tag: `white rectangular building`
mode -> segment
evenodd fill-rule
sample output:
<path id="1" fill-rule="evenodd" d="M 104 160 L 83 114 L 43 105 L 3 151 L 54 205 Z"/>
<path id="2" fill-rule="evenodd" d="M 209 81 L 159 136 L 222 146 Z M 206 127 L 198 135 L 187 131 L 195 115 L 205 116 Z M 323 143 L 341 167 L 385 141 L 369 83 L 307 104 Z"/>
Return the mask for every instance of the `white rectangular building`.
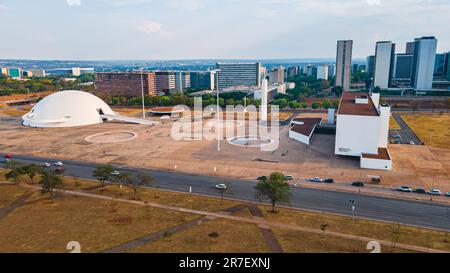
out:
<path id="1" fill-rule="evenodd" d="M 317 77 L 318 81 L 319 79 L 324 80 L 328 80 L 328 69 L 329 69 L 327 64 L 323 64 L 325 65 L 319 65 L 317 68 Z"/>
<path id="2" fill-rule="evenodd" d="M 413 87 L 417 90 L 432 90 L 432 84 L 435 64 L 437 45 L 437 39 L 434 37 L 422 37 L 415 40 L 413 48 L 414 52 L 412 73 L 412 77 L 411 82 Z"/>
<path id="3" fill-rule="evenodd" d="M 389 41 L 383 41 L 381 42 L 377 42 L 376 47 L 375 59 L 374 72 L 374 86 L 379 88 L 386 89 L 390 87 L 393 74 L 393 69 L 395 54 L 395 44 Z"/>
<path id="4" fill-rule="evenodd" d="M 384 105 L 380 105 L 380 95 L 373 93 L 370 94 L 362 92 L 344 92 L 342 96 L 340 106 L 337 114 L 336 127 L 335 154 L 338 155 L 360 157 L 361 161 L 361 168 L 388 170 L 392 170 L 392 161 L 387 149 L 390 115 L 391 117 L 390 106 Z"/>

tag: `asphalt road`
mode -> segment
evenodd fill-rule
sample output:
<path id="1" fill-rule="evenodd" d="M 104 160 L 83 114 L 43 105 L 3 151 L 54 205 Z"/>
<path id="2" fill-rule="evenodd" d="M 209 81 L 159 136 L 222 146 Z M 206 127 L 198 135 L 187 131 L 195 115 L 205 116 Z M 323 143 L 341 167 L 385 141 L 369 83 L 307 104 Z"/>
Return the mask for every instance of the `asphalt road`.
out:
<path id="1" fill-rule="evenodd" d="M 349 200 L 356 200 L 355 216 L 364 218 L 387 221 L 415 226 L 426 227 L 450 231 L 450 206 L 439 204 L 395 199 L 357 194 L 316 189 L 298 188 L 292 187 L 293 195 L 291 201 L 291 207 L 352 216 L 352 210 Z M 118 167 L 118 171 L 127 171 L 135 174 L 139 171 L 149 171 L 154 179 L 153 186 L 160 188 L 183 192 L 189 192 L 191 186 L 194 193 L 217 197 L 220 195 L 215 188 L 215 184 L 226 183 L 229 187 L 224 196 L 228 198 L 246 201 L 255 201 L 253 185 L 255 185 L 256 181 L 214 177 L 150 170 L 131 169 Z M 92 178 L 92 172 L 97 165 L 90 163 L 75 161 L 64 161 L 65 175 L 83 178 Z M 45 162 L 53 163 L 57 160 L 24 156 L 15 156 L 15 160 L 19 162 L 41 164 Z"/>
<path id="2" fill-rule="evenodd" d="M 399 145 L 400 144 L 408 144 L 408 146 L 412 140 L 416 145 L 420 145 L 424 144 L 422 142 L 416 135 L 412 130 L 406 123 L 399 115 L 393 115 L 393 117 L 397 123 L 398 123 L 401 128 L 400 130 L 391 130 L 389 133 L 389 138 L 392 139 L 400 141 Z M 400 138 L 395 138 L 394 136 L 399 134 Z"/>

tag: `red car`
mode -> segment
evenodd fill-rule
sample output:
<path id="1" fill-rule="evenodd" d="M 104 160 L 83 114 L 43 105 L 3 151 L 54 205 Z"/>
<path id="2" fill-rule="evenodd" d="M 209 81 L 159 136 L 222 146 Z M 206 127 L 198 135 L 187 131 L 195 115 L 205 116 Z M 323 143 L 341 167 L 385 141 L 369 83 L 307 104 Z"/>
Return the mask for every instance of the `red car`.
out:
<path id="1" fill-rule="evenodd" d="M 12 154 L 7 154 L 3 157 L 10 159 L 14 157 L 13 156 Z"/>

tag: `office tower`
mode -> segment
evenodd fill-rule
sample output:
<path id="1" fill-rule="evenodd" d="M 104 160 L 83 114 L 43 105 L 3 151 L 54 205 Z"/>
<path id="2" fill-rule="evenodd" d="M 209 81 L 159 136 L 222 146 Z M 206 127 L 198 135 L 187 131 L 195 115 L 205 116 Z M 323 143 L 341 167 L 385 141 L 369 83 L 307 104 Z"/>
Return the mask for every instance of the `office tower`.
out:
<path id="1" fill-rule="evenodd" d="M 15 79 L 20 79 L 22 76 L 22 69 L 20 68 L 7 68 L 7 75 L 12 78 Z"/>
<path id="2" fill-rule="evenodd" d="M 407 42 L 406 47 L 405 54 L 413 55 L 414 54 L 414 50 L 415 42 Z"/>
<path id="3" fill-rule="evenodd" d="M 33 69 L 29 71 L 33 72 L 32 73 L 34 77 L 46 77 L 46 71 L 42 69 Z"/>
<path id="4" fill-rule="evenodd" d="M 268 77 L 268 71 L 266 67 L 260 67 L 260 82 Z"/>
<path id="5" fill-rule="evenodd" d="M 446 55 L 445 70 L 446 79 L 449 81 L 450 81 L 450 53 L 449 51 Z"/>
<path id="6" fill-rule="evenodd" d="M 188 89 L 191 88 L 191 79 L 190 74 L 189 72 L 181 71 L 177 71 L 175 74 L 175 86 L 176 92 L 181 93 L 182 93 Z"/>
<path id="7" fill-rule="evenodd" d="M 294 67 L 289 67 L 288 70 L 287 74 L 288 78 L 296 77 L 299 73 L 299 69 L 300 70 L 298 66 L 292 66 Z"/>
<path id="8" fill-rule="evenodd" d="M 407 54 L 396 54 L 395 61 L 394 78 L 400 80 L 411 80 L 412 68 L 413 59 L 413 55 Z"/>
<path id="9" fill-rule="evenodd" d="M 215 75 L 213 72 L 209 71 L 191 71 L 190 73 L 191 89 L 196 90 L 212 90 L 214 89 Z"/>
<path id="10" fill-rule="evenodd" d="M 386 89 L 386 88 L 390 87 L 394 70 L 393 68 L 394 64 L 395 56 L 395 44 L 390 41 L 380 41 L 382 42 L 377 42 L 376 47 L 375 61 L 374 80 L 374 87 L 378 87 Z"/>
<path id="11" fill-rule="evenodd" d="M 305 74 L 308 76 L 312 76 L 313 74 L 313 65 L 310 64 L 306 66 L 305 69 Z"/>
<path id="12" fill-rule="evenodd" d="M 219 90 L 221 90 L 232 87 L 241 86 L 251 86 L 259 88 L 261 84 L 260 77 L 261 65 L 258 61 L 258 63 L 217 63 L 215 67 L 219 70 L 218 75 L 218 86 Z"/>
<path id="13" fill-rule="evenodd" d="M 434 77 L 440 79 L 445 77 L 444 70 L 445 65 L 446 53 L 441 53 L 443 54 L 436 54 L 434 70 Z"/>
<path id="14" fill-rule="evenodd" d="M 319 65 L 317 68 L 317 79 L 326 80 L 328 80 L 328 70 L 329 68 L 327 64 L 323 64 L 325 65 Z"/>
<path id="15" fill-rule="evenodd" d="M 142 85 L 144 88 L 144 94 L 151 96 L 156 96 L 156 77 L 154 72 L 143 72 L 141 75 L 141 72 L 110 72 L 108 73 L 95 73 L 94 92 L 97 94 L 101 94 L 115 96 L 138 97 L 142 97 Z"/>
<path id="16" fill-rule="evenodd" d="M 346 91 L 350 90 L 351 76 L 352 51 L 353 44 L 353 40 L 343 40 L 337 42 L 336 66 L 336 81 L 335 86 L 341 86 L 345 92 Z"/>
<path id="17" fill-rule="evenodd" d="M 166 95 L 175 93 L 177 92 L 176 85 L 176 76 L 174 71 L 157 71 L 155 72 L 156 76 L 156 85 L 157 93 Z"/>
<path id="18" fill-rule="evenodd" d="M 331 77 L 335 77 L 336 71 L 336 65 L 334 64 L 332 64 L 328 66 L 328 76 Z"/>
<path id="19" fill-rule="evenodd" d="M 371 55 L 366 58 L 366 69 L 367 73 L 370 78 L 373 78 L 374 74 L 375 62 L 375 56 L 373 55 Z"/>
<path id="20" fill-rule="evenodd" d="M 283 67 L 276 67 L 278 68 L 274 68 L 269 71 L 269 84 L 271 85 L 279 83 L 284 83 L 285 81 L 285 68 Z"/>
<path id="21" fill-rule="evenodd" d="M 359 64 L 353 64 L 352 69 L 352 73 L 357 73 L 359 70 Z"/>
<path id="22" fill-rule="evenodd" d="M 428 90 L 432 89 L 432 85 L 434 70 L 436 54 L 437 44 L 437 39 L 434 37 L 423 37 L 421 38 L 416 38 L 414 42 L 414 53 L 413 62 L 412 77 L 411 82 L 413 87 L 417 90 Z"/>

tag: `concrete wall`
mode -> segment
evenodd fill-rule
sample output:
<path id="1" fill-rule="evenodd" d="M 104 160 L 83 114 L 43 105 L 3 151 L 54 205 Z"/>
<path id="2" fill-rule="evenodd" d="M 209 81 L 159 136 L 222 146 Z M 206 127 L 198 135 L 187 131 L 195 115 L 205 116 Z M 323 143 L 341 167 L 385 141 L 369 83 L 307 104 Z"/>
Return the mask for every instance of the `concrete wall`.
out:
<path id="1" fill-rule="evenodd" d="M 289 136 L 290 138 L 298 141 L 303 143 L 307 145 L 310 145 L 310 137 L 308 137 L 303 135 L 290 130 L 289 132 Z"/>
<path id="2" fill-rule="evenodd" d="M 384 170 L 392 170 L 392 161 L 390 160 L 371 159 L 367 158 L 363 158 L 361 157 L 360 163 L 360 167 L 364 169 Z"/>

